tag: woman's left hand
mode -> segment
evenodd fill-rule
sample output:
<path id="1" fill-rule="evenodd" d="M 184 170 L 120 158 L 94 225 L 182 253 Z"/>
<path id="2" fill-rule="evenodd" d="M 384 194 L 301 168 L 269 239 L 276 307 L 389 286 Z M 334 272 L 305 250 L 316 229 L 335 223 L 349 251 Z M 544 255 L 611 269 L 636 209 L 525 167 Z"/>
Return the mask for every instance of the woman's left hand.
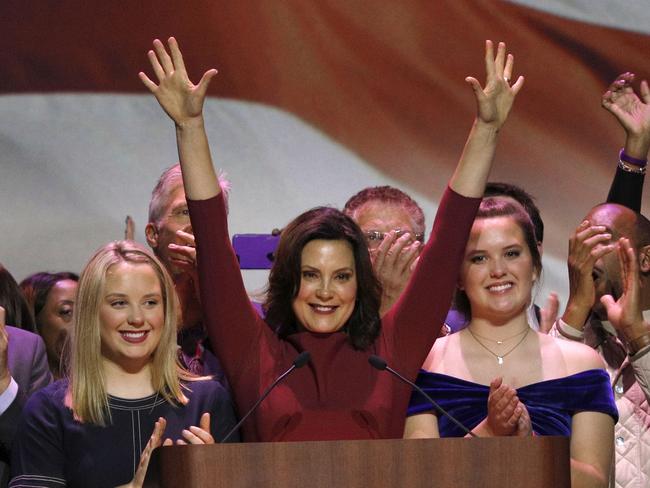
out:
<path id="1" fill-rule="evenodd" d="M 182 434 L 185 439 L 179 439 L 175 442 L 178 445 L 197 444 L 213 444 L 216 442 L 210 432 L 210 414 L 206 412 L 202 414 L 199 425 L 199 427 L 195 426 L 191 426 L 187 429 L 183 430 Z"/>
<path id="2" fill-rule="evenodd" d="M 477 121 L 490 126 L 497 130 L 504 124 L 517 94 L 524 83 L 524 77 L 520 75 L 514 84 L 510 85 L 514 62 L 513 54 L 506 54 L 506 45 L 502 42 L 498 43 L 497 53 L 495 58 L 492 40 L 487 40 L 485 53 L 486 83 L 484 89 L 475 77 L 468 77 L 464 80 L 471 85 L 475 94 L 477 105 Z"/>

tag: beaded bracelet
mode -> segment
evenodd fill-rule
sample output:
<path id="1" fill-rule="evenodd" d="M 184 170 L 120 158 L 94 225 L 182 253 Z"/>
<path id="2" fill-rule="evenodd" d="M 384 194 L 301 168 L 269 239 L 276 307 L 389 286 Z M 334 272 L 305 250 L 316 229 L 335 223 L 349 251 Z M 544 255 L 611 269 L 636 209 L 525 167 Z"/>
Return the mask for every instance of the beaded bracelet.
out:
<path id="1" fill-rule="evenodd" d="M 649 345 L 650 345 L 650 331 L 633 340 L 628 342 L 628 352 L 630 356 L 634 356 L 636 354 L 642 349 Z"/>
<path id="2" fill-rule="evenodd" d="M 619 156 L 619 168 L 627 172 L 639 174 L 645 174 L 646 170 L 647 160 L 644 160 L 632 157 L 625 153 L 624 149 L 621 149 Z"/>

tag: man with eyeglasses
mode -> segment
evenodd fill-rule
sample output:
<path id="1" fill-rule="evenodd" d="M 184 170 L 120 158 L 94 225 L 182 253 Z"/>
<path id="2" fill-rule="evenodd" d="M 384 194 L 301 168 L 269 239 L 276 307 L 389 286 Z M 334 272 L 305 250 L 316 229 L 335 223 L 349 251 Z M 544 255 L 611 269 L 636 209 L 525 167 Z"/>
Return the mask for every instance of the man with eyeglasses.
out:
<path id="1" fill-rule="evenodd" d="M 180 165 L 176 164 L 164 171 L 161 175 L 153 191 L 149 206 L 149 221 L 146 226 L 145 233 L 148 244 L 164 265 L 174 281 L 176 291 L 180 301 L 181 315 L 178 326 L 179 359 L 184 367 L 198 375 L 213 375 L 225 385 L 226 381 L 221 367 L 208 342 L 206 332 L 203 328 L 198 279 L 196 268 L 196 252 L 183 183 Z M 229 184 L 220 174 L 219 179 L 227 199 Z"/>
<path id="2" fill-rule="evenodd" d="M 365 234 L 376 274 L 382 285 L 383 290 L 380 315 L 384 315 L 399 297 L 416 266 L 421 247 L 424 242 L 425 218 L 422 209 L 410 196 L 398 189 L 390 186 L 377 186 L 363 189 L 346 202 L 343 212 L 354 220 Z"/>

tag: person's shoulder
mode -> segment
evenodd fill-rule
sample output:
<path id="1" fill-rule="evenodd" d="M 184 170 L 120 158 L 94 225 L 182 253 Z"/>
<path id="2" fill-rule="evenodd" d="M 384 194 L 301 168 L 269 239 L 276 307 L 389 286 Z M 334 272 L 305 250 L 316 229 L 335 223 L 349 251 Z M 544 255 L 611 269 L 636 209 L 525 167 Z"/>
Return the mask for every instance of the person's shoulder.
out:
<path id="1" fill-rule="evenodd" d="M 52 383 L 34 392 L 29 398 L 24 409 L 28 412 L 36 413 L 54 409 L 61 409 L 65 407 L 65 399 L 68 389 L 68 380 L 64 379 Z"/>
<path id="2" fill-rule="evenodd" d="M 561 339 L 547 336 L 551 340 L 552 340 L 559 349 L 564 359 L 567 369 L 567 374 L 574 374 L 593 369 L 606 369 L 605 362 L 596 350 L 580 342 Z"/>
<path id="3" fill-rule="evenodd" d="M 192 381 L 184 381 L 183 384 L 186 390 L 186 394 L 191 401 L 195 401 L 201 399 L 214 399 L 225 398 L 230 399 L 230 395 L 228 391 L 221 382 L 213 378 L 200 378 Z"/>
<path id="4" fill-rule="evenodd" d="M 448 347 L 454 347 L 451 345 L 455 344 L 458 339 L 457 333 L 437 338 L 422 366 L 422 369 L 431 372 L 436 372 L 440 363 L 443 359 L 446 351 Z"/>
<path id="5" fill-rule="evenodd" d="M 27 344 L 31 343 L 35 346 L 39 343 L 41 339 L 39 335 L 29 331 L 12 326 L 7 325 L 5 328 L 8 334 L 10 341 L 19 341 L 23 344 Z"/>

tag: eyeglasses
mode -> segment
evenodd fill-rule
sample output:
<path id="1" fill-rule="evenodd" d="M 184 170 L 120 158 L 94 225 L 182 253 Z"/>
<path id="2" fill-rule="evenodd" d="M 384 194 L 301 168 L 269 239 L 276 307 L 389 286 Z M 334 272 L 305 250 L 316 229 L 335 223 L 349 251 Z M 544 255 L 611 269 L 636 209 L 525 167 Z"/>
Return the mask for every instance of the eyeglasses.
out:
<path id="1" fill-rule="evenodd" d="M 378 247 L 384 239 L 389 232 L 383 232 L 375 230 L 371 230 L 369 231 L 365 231 L 364 234 L 369 248 L 374 249 Z M 414 233 L 407 230 L 403 230 L 398 228 L 393 230 L 397 238 L 398 238 L 405 234 L 405 233 L 409 233 L 412 237 L 409 244 L 417 240 L 421 242 L 425 241 L 424 240 L 424 233 Z"/>
<path id="2" fill-rule="evenodd" d="M 189 209 L 184 206 L 183 207 L 179 207 L 173 210 L 169 215 L 175 222 L 183 224 L 189 224 L 190 220 Z"/>

